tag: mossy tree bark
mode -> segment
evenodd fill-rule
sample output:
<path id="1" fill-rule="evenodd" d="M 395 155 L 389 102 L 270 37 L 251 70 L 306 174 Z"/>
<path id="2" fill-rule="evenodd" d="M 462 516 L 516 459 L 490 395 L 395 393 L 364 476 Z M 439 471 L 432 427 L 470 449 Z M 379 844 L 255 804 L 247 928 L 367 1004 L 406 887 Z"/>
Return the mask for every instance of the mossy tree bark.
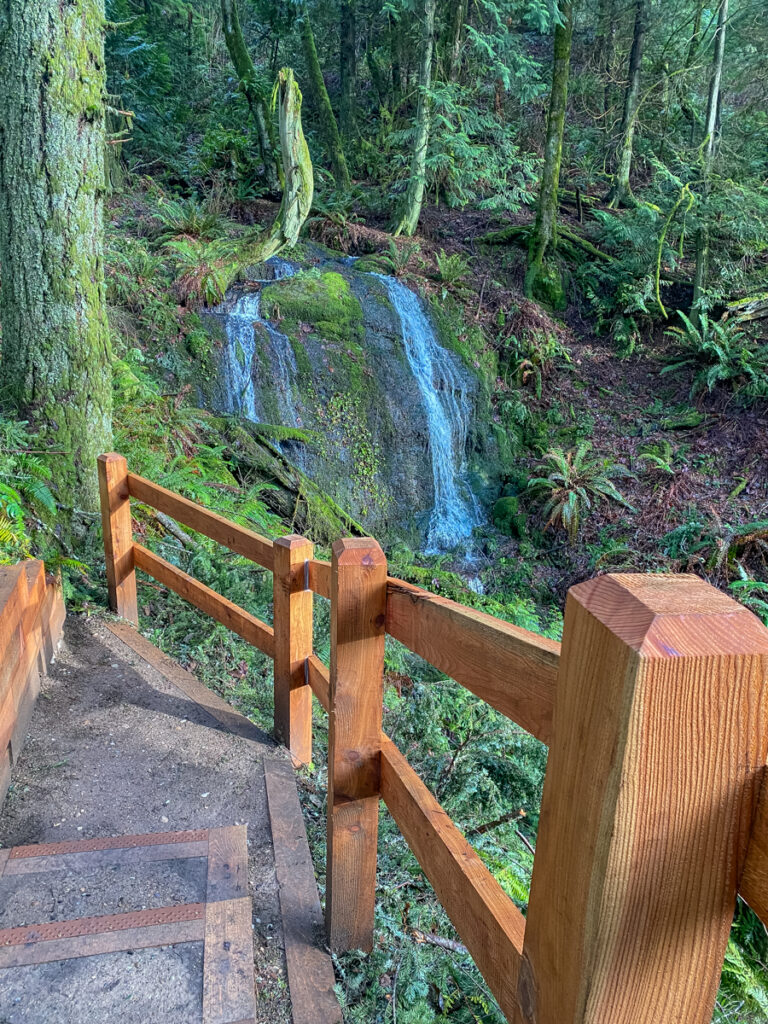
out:
<path id="1" fill-rule="evenodd" d="M 421 211 L 426 183 L 426 161 L 430 129 L 430 109 L 429 92 L 431 84 L 432 57 L 433 55 L 436 0 L 425 0 L 420 59 L 419 82 L 419 92 L 416 116 L 414 143 L 411 160 L 409 181 L 400 213 L 394 227 L 395 235 L 403 234 L 411 236 L 416 232 Z"/>
<path id="2" fill-rule="evenodd" d="M 718 18 L 705 124 L 705 138 L 702 155 L 702 173 L 704 200 L 705 204 L 710 191 L 710 184 L 713 166 L 719 142 L 718 116 L 725 49 L 726 30 L 728 19 L 728 0 L 721 0 L 718 12 Z M 700 320 L 700 305 L 707 282 L 709 265 L 710 244 L 705 209 L 696 237 L 696 261 L 691 321 L 698 327 Z"/>
<path id="3" fill-rule="evenodd" d="M 461 63 L 461 51 L 464 29 L 468 13 L 468 0 L 453 0 L 449 12 L 446 28 L 443 57 L 445 80 L 450 83 L 454 82 L 458 79 Z"/>
<path id="4" fill-rule="evenodd" d="M 321 130 L 337 188 L 342 191 L 349 192 L 351 185 L 350 176 L 337 123 L 323 77 L 318 57 L 307 4 L 302 4 L 302 40 L 306 64 L 313 95 L 319 118 Z"/>
<path id="5" fill-rule="evenodd" d="M 356 57 L 356 33 L 355 0 L 341 0 L 340 7 L 340 94 L 339 117 L 341 136 L 348 140 L 354 133 L 356 114 L 355 103 Z"/>
<path id="6" fill-rule="evenodd" d="M 221 6 L 222 26 L 228 50 L 243 93 L 245 97 L 256 128 L 260 154 L 264 170 L 265 181 L 271 192 L 279 192 L 281 183 L 280 172 L 280 164 L 277 152 L 277 141 L 267 108 L 267 96 L 249 52 L 244 39 L 235 0 L 220 0 Z"/>
<path id="7" fill-rule="evenodd" d="M 78 533 L 78 511 L 94 512 L 99 508 L 96 456 L 111 447 L 111 350 L 105 303 L 103 252 L 103 202 L 105 187 L 105 85 L 103 0 L 5 0 L 0 7 L 0 223 L 2 337 L 2 377 L 18 413 L 40 431 L 42 445 L 58 454 L 49 456 L 61 507 L 73 510 L 71 521 L 62 520 L 65 531 Z"/>
<path id="8" fill-rule="evenodd" d="M 563 142 L 573 28 L 573 5 L 570 1 L 560 5 L 561 21 L 555 28 L 552 87 L 547 122 L 545 154 L 536 219 L 529 249 L 529 263 L 525 284 L 526 294 L 556 308 L 565 306 L 565 296 L 560 272 L 553 258 L 557 242 L 557 217 L 559 181 Z"/>
<path id="9" fill-rule="evenodd" d="M 635 7 L 635 17 L 632 43 L 629 62 L 629 76 L 625 94 L 623 115 L 615 157 L 615 174 L 613 184 L 606 197 L 606 202 L 610 208 L 614 208 L 631 199 L 630 176 L 633 152 L 633 142 L 640 99 L 640 86 L 644 41 L 647 29 L 647 0 L 637 0 Z"/>

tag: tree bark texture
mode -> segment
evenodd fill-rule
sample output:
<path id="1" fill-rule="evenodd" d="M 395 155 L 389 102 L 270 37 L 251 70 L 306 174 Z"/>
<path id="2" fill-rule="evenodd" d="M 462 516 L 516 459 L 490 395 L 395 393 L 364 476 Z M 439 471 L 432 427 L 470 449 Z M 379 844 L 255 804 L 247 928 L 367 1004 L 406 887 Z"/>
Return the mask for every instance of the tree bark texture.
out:
<path id="1" fill-rule="evenodd" d="M 630 176 L 633 152 L 633 142 L 640 97 L 640 87 L 644 42 L 647 29 L 647 0 L 636 0 L 632 47 L 630 52 L 628 81 L 625 93 L 624 108 L 619 140 L 616 149 L 614 182 L 606 198 L 609 207 L 616 208 L 631 195 Z"/>
<path id="2" fill-rule="evenodd" d="M 347 140 L 353 135 L 355 124 L 356 36 L 355 0 L 341 0 L 340 7 L 340 97 L 339 116 L 341 136 Z"/>
<path id="3" fill-rule="evenodd" d="M 573 28 L 573 3 L 567 2 L 560 6 L 562 21 L 555 28 L 552 88 L 547 123 L 544 164 L 536 219 L 529 252 L 529 265 L 525 285 L 527 294 L 557 308 L 564 306 L 564 296 L 560 275 L 551 258 L 557 243 L 557 222 L 558 196 Z"/>
<path id="4" fill-rule="evenodd" d="M 302 9 L 302 40 L 306 64 L 314 101 L 319 117 L 321 130 L 337 188 L 343 191 L 349 191 L 351 184 L 348 168 L 337 123 L 323 77 L 318 57 L 308 9 L 305 3 Z"/>
<path id="5" fill-rule="evenodd" d="M 430 108 L 429 97 L 434 39 L 436 0 L 425 0 L 419 76 L 419 92 L 416 117 L 414 144 L 412 154 L 409 180 L 400 215 L 395 226 L 395 235 L 405 234 L 411 236 L 416 232 L 422 206 L 426 182 L 426 160 L 429 141 L 430 125 Z"/>
<path id="6" fill-rule="evenodd" d="M 77 511 L 96 512 L 99 506 L 96 455 L 111 448 L 111 350 L 105 303 L 103 251 L 103 204 L 105 188 L 105 117 L 104 10 L 102 0 L 4 0 L 0 7 L 0 237 L 3 385 L 19 412 L 41 435 L 41 444 L 64 454 L 50 457 L 59 501 L 74 512 L 72 524 L 76 530 Z"/>

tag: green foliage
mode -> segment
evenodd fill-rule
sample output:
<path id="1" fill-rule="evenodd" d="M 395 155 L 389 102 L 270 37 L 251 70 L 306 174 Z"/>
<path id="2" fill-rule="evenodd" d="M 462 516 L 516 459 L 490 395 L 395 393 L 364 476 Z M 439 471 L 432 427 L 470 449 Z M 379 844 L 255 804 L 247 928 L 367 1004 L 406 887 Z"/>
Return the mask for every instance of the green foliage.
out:
<path id="1" fill-rule="evenodd" d="M 163 240 L 181 235 L 209 241 L 222 234 L 224 227 L 221 215 L 193 197 L 186 199 L 176 199 L 168 197 L 161 197 L 156 208 L 155 214 L 165 228 L 159 237 Z"/>
<path id="2" fill-rule="evenodd" d="M 545 498 L 542 513 L 547 519 L 546 526 L 560 526 L 565 529 L 571 544 L 575 544 L 583 520 L 592 509 L 595 502 L 607 500 L 616 502 L 627 508 L 632 508 L 613 483 L 615 478 L 633 478 L 633 474 L 623 465 L 604 458 L 590 458 L 591 442 L 582 442 L 575 451 L 565 453 L 562 449 L 554 448 L 547 452 L 539 468 L 540 475 L 529 480 L 526 490 L 530 495 Z"/>
<path id="3" fill-rule="evenodd" d="M 548 375 L 558 363 L 570 363 L 571 359 L 569 350 L 560 340 L 556 333 L 539 327 L 528 329 L 520 339 L 513 334 L 505 343 L 505 354 L 512 367 L 517 382 L 524 386 L 532 386 L 537 398 L 541 398 L 543 383 Z"/>
<path id="4" fill-rule="evenodd" d="M 467 278 L 470 271 L 469 261 L 459 253 L 449 255 L 442 249 L 435 255 L 438 269 L 438 278 L 442 285 L 441 294 L 444 300 L 450 292 L 459 298 L 466 297 L 468 292 Z"/>
<path id="5" fill-rule="evenodd" d="M 705 389 L 710 392 L 720 383 L 730 384 L 733 391 L 747 401 L 768 397 L 768 352 L 765 347 L 750 337 L 736 322 L 727 320 L 715 321 L 702 312 L 697 326 L 685 313 L 679 311 L 684 327 L 672 327 L 666 333 L 679 342 L 684 358 L 677 358 L 663 369 L 662 373 L 675 373 L 691 366 L 696 370 L 690 392 L 692 396 Z"/>
<path id="6" fill-rule="evenodd" d="M 27 431 L 27 423 L 0 417 L 0 564 L 12 564 L 21 559 L 31 557 L 33 549 L 33 535 L 51 523 L 56 513 L 56 502 L 49 486 L 53 473 L 35 450 L 35 436 Z"/>

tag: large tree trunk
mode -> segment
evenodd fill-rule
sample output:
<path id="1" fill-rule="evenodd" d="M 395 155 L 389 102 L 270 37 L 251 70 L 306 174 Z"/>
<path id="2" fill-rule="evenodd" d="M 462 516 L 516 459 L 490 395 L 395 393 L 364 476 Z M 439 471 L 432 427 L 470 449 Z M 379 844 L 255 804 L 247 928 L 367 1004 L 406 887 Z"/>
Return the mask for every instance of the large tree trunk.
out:
<path id="1" fill-rule="evenodd" d="M 609 207 L 615 208 L 631 197 L 630 176 L 633 152 L 633 141 L 640 98 L 640 83 L 644 41 L 647 28 L 647 0 L 637 0 L 636 4 L 632 46 L 630 51 L 628 84 L 626 89 L 623 114 L 619 140 L 616 149 L 614 182 L 606 198 Z"/>
<path id="2" fill-rule="evenodd" d="M 430 123 L 429 91 L 431 84 L 431 72 L 434 38 L 434 31 L 436 0 L 425 0 L 419 79 L 419 94 L 417 108 L 414 144 L 411 161 L 409 181 L 401 211 L 394 230 L 395 234 L 413 235 L 416 231 L 422 206 L 426 180 L 426 158 L 429 141 Z"/>
<path id="3" fill-rule="evenodd" d="M 449 10 L 444 49 L 445 80 L 450 83 L 455 82 L 459 75 L 461 60 L 461 50 L 464 26 L 467 19 L 468 9 L 468 0 L 453 0 Z"/>
<path id="4" fill-rule="evenodd" d="M 98 508 L 96 456 L 111 447 L 111 351 L 104 296 L 103 225 L 105 122 L 104 8 L 101 0 L 5 0 L 0 7 L 0 225 L 0 241 L 3 384 L 21 416 L 40 432 L 42 446 L 57 451 L 51 460 L 59 502 L 73 511 L 72 530 L 78 532 L 78 511 L 95 512 Z"/>
<path id="5" fill-rule="evenodd" d="M 341 0 L 340 7 L 340 101 L 339 112 L 340 130 L 343 138 L 348 139 L 353 135 L 355 124 L 356 43 L 355 0 Z"/>
<path id="6" fill-rule="evenodd" d="M 611 128 L 609 120 L 613 99 L 612 77 L 616 46 L 616 25 L 615 0 L 600 0 L 598 16 L 598 28 L 597 32 L 598 50 L 597 60 L 602 83 L 603 98 L 602 109 L 605 131 L 609 132 Z"/>
<path id="7" fill-rule="evenodd" d="M 719 10 L 712 70 L 710 80 L 705 128 L 705 138 L 702 159 L 702 172 L 705 202 L 709 193 L 711 173 L 719 141 L 718 115 L 724 59 L 726 29 L 728 17 L 728 0 L 721 0 Z M 704 209 L 702 221 L 696 237 L 696 262 L 692 310 L 692 321 L 698 326 L 700 315 L 700 301 L 707 282 L 709 259 L 709 234 L 705 218 L 708 215 Z"/>
<path id="8" fill-rule="evenodd" d="M 557 217 L 559 181 L 567 98 L 573 25 L 573 4 L 569 1 L 560 5 L 562 21 L 555 28 L 552 88 L 547 123 L 545 154 L 536 219 L 529 252 L 529 265 L 525 283 L 526 294 L 557 308 L 562 308 L 565 304 L 561 275 L 553 259 L 557 238 Z"/>
<path id="9" fill-rule="evenodd" d="M 302 7 L 302 39 L 305 59 L 321 129 L 337 188 L 342 191 L 350 191 L 351 183 L 348 168 L 338 127 L 323 77 L 318 57 L 307 6 L 305 3 Z"/>
<path id="10" fill-rule="evenodd" d="M 280 189 L 280 166 L 277 150 L 277 142 L 267 110 L 267 101 L 264 90 L 259 83 L 259 76 L 248 51 L 242 32 L 235 0 L 220 0 L 223 30 L 228 50 L 243 93 L 256 126 L 259 148 L 264 170 L 265 181 L 270 191 L 277 193 Z"/>

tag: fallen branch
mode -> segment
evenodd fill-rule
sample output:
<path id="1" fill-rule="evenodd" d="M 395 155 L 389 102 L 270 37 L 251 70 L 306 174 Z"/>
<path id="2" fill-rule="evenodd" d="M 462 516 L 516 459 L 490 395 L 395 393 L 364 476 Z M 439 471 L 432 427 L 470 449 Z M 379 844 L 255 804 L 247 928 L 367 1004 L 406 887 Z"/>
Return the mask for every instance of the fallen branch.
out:
<path id="1" fill-rule="evenodd" d="M 411 933 L 415 940 L 420 943 L 427 943 L 461 955 L 469 955 L 468 949 L 460 942 L 439 936 L 432 933 L 426 933 L 417 929 L 411 929 Z"/>

